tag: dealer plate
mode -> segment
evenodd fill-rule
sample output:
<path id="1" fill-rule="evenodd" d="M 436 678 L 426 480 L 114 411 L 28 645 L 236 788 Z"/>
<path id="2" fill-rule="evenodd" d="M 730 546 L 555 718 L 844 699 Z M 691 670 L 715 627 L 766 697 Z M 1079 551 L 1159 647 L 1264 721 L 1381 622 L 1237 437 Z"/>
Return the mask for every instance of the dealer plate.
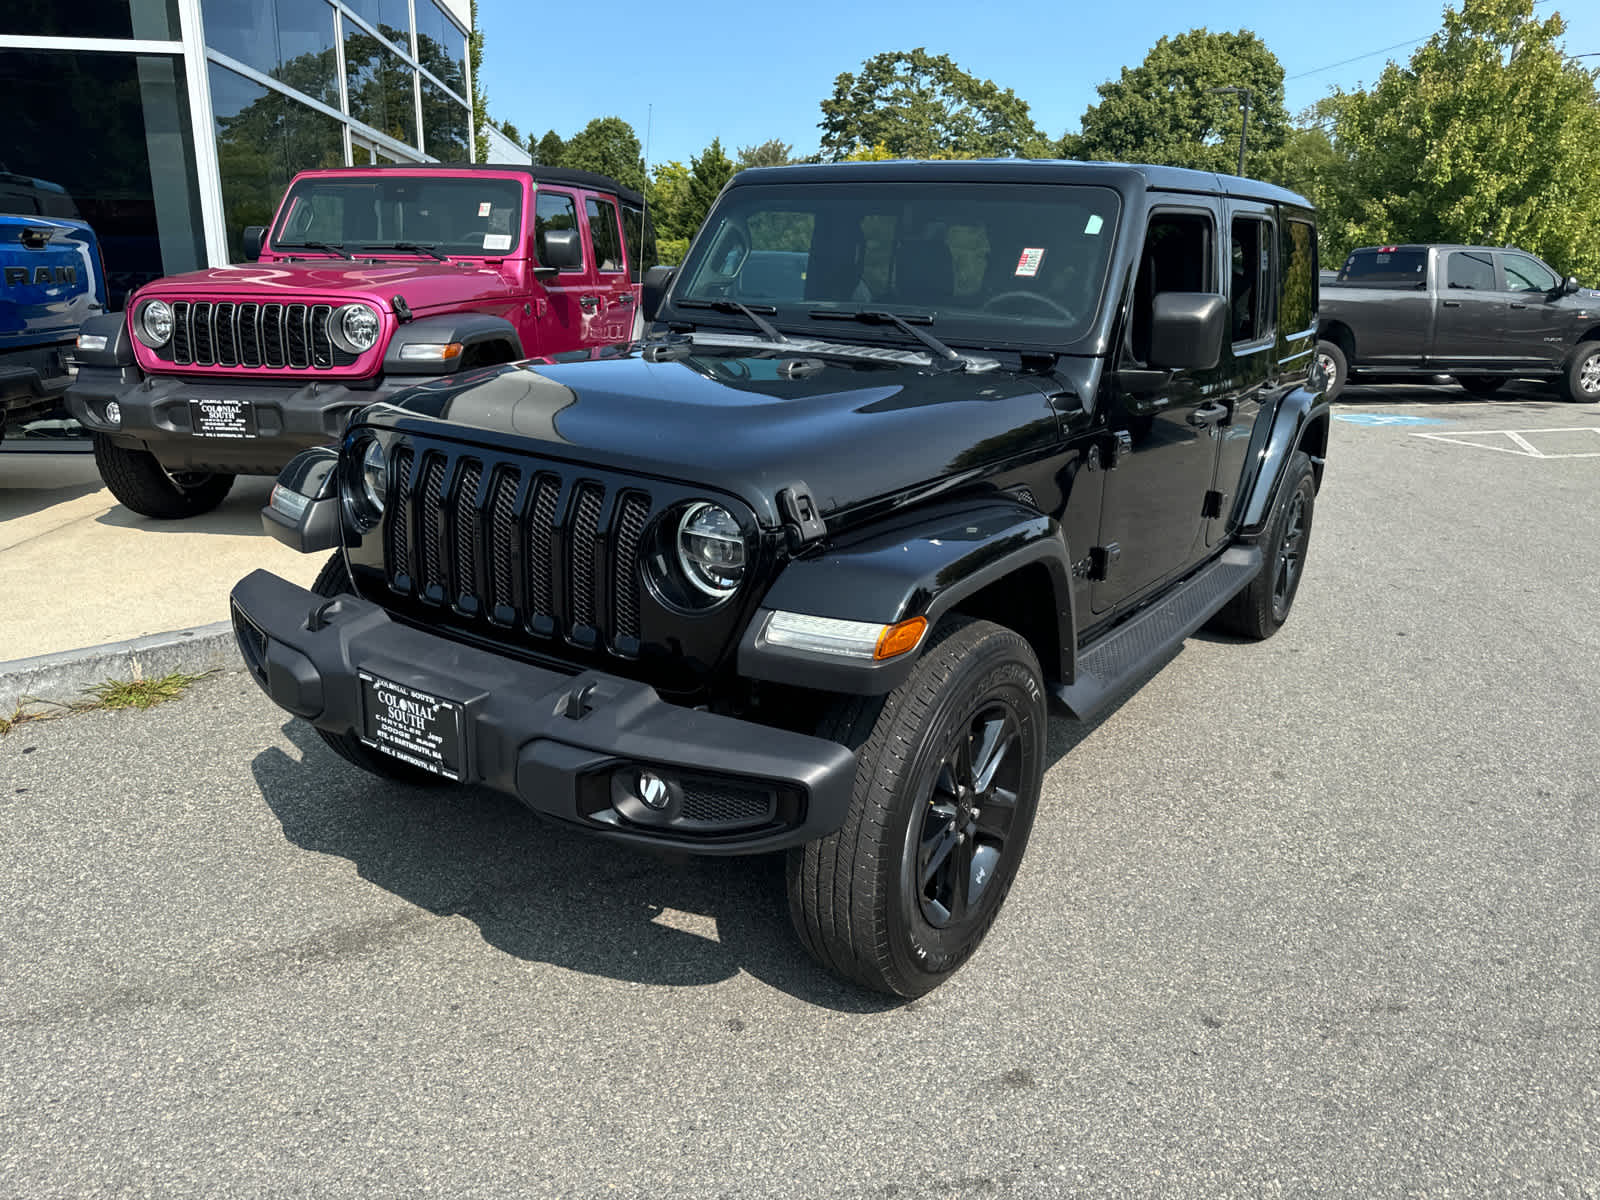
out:
<path id="1" fill-rule="evenodd" d="M 362 671 L 358 671 L 363 693 L 363 725 L 361 742 L 414 766 L 455 781 L 462 781 L 463 705 Z"/>
<path id="2" fill-rule="evenodd" d="M 241 439 L 254 438 L 259 434 L 254 404 L 245 400 L 199 398 L 190 400 L 191 431 L 197 436 L 210 438 Z"/>

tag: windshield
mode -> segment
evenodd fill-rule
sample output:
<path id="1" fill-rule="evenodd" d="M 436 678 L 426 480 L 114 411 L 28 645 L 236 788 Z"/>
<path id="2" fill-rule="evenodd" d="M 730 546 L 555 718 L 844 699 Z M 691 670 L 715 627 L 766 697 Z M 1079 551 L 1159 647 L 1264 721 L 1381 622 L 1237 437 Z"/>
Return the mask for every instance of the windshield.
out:
<path id="1" fill-rule="evenodd" d="M 319 242 L 355 251 L 363 247 L 405 243 L 430 247 L 442 254 L 500 256 L 520 250 L 522 187 L 516 180 L 385 173 L 380 176 L 306 178 L 293 184 L 272 239 L 273 249 Z"/>
<path id="2" fill-rule="evenodd" d="M 1116 191 L 1096 186 L 898 182 L 747 186 L 732 188 L 718 204 L 673 289 L 674 319 L 700 324 L 726 323 L 692 304 L 730 299 L 770 313 L 773 324 L 813 337 L 908 340 L 890 324 L 857 328 L 808 320 L 815 313 L 874 309 L 933 318 L 933 332 L 941 341 L 972 346 L 1059 345 L 1085 335 L 1098 310 L 1120 207 Z"/>

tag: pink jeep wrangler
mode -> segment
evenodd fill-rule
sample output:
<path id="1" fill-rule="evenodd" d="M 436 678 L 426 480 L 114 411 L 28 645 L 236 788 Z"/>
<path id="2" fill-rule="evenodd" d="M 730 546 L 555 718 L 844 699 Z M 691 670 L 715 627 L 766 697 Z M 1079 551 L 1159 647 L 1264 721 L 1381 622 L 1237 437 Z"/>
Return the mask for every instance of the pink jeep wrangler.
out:
<path id="1" fill-rule="evenodd" d="M 67 395 L 67 408 L 93 435 L 98 470 L 112 493 L 129 509 L 151 517 L 180 519 L 218 506 L 238 474 L 275 474 L 300 450 L 338 440 L 354 413 L 416 383 L 482 366 L 626 344 L 641 335 L 640 296 L 643 273 L 656 265 L 654 236 L 640 195 L 601 175 L 551 167 L 407 165 L 306 171 L 293 179 L 271 227 L 243 230 L 244 265 L 198 271 L 157 281 L 130 296 L 126 311 L 88 320 L 79 334 L 79 375 Z"/>

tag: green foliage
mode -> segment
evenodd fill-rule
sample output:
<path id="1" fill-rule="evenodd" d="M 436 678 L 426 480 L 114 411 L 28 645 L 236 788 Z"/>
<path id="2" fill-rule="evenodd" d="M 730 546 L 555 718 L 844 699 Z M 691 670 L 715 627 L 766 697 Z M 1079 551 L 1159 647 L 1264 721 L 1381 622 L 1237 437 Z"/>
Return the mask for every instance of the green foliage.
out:
<path id="1" fill-rule="evenodd" d="M 469 37 L 469 57 L 472 87 L 471 92 L 473 126 L 475 137 L 473 162 L 486 162 L 489 155 L 486 128 L 489 121 L 486 96 L 481 81 L 484 41 L 479 21 L 478 0 L 471 0 L 470 13 L 472 31 Z"/>
<path id="2" fill-rule="evenodd" d="M 688 184 L 688 205 L 680 224 L 691 235 L 703 222 L 718 194 L 735 172 L 734 163 L 725 155 L 719 138 L 714 138 L 712 142 L 701 154 L 692 159 Z"/>
<path id="3" fill-rule="evenodd" d="M 499 124 L 500 131 L 512 142 L 520 145 L 522 141 L 521 133 L 513 123 L 506 121 Z"/>
<path id="4" fill-rule="evenodd" d="M 738 169 L 789 165 L 792 161 L 792 145 L 777 139 L 771 139 L 758 145 L 739 148 L 736 161 Z"/>
<path id="5" fill-rule="evenodd" d="M 550 166 L 562 166 L 565 149 L 565 143 L 553 129 L 536 141 L 530 134 L 529 151 L 535 163 Z"/>
<path id="6" fill-rule="evenodd" d="M 591 120 L 585 128 L 566 142 L 561 152 L 560 166 L 597 172 L 614 178 L 625 185 L 642 191 L 647 182 L 639 140 L 630 124 L 619 117 L 609 116 Z"/>
<path id="7" fill-rule="evenodd" d="M 1253 32 L 1215 33 L 1200 28 L 1159 40 L 1138 67 L 1124 68 L 1119 78 L 1098 86 L 1099 101 L 1084 112 L 1080 133 L 1063 137 L 1059 153 L 1068 158 L 1175 165 L 1229 173 L 1237 172 L 1242 116 L 1239 95 L 1210 93 L 1208 89 L 1231 86 L 1251 89 L 1246 168 L 1246 175 L 1259 175 L 1283 144 L 1289 123 L 1283 100 L 1283 70 L 1276 57 Z"/>
<path id="8" fill-rule="evenodd" d="M 1558 41 L 1565 28 L 1559 14 L 1536 20 L 1532 0 L 1466 0 L 1459 9 L 1446 8 L 1443 26 L 1403 67 L 1391 62 L 1370 90 L 1335 94 L 1330 101 L 1334 145 L 1349 158 L 1349 168 L 1329 202 L 1327 262 L 1353 246 L 1396 241 L 1450 241 L 1519 246 L 1543 257 L 1559 270 L 1592 280 L 1600 277 L 1600 106 L 1595 74 L 1566 59 Z"/>
<path id="9" fill-rule="evenodd" d="M 862 149 L 882 146 L 893 158 L 1039 157 L 1048 152 L 1048 143 L 1029 117 L 1029 106 L 1012 91 L 964 72 L 947 55 L 931 55 L 922 47 L 909 51 L 882 53 L 864 61 L 858 74 L 842 73 L 837 77 L 833 95 L 821 102 L 822 159 L 841 162 Z"/>
<path id="10" fill-rule="evenodd" d="M 659 249 L 665 261 L 669 244 L 682 240 L 685 245 L 697 226 L 688 224 L 690 213 L 689 187 L 690 183 L 690 169 L 681 162 L 673 160 L 657 165 L 648 191 L 651 219 L 657 231 Z"/>

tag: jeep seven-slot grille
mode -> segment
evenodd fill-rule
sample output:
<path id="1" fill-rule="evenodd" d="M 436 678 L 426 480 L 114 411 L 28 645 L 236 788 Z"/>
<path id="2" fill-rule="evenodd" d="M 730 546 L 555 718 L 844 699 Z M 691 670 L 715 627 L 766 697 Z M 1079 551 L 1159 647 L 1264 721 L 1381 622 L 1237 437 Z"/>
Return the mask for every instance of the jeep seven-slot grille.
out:
<path id="1" fill-rule="evenodd" d="M 452 606 L 459 615 L 544 636 L 557 634 L 577 644 L 633 655 L 640 639 L 639 561 L 652 504 L 648 494 L 629 488 L 612 492 L 593 479 L 565 478 L 544 466 L 525 469 L 509 464 L 487 464 L 475 455 L 404 445 L 394 452 L 393 496 L 383 535 L 386 575 L 392 590 Z"/>
<path id="2" fill-rule="evenodd" d="M 172 303 L 174 323 L 171 354 L 176 365 L 282 369 L 329 369 L 353 366 L 359 357 L 341 350 L 332 343 L 326 327 L 333 306 L 326 304 L 268 304 L 196 301 L 176 301 Z"/>

